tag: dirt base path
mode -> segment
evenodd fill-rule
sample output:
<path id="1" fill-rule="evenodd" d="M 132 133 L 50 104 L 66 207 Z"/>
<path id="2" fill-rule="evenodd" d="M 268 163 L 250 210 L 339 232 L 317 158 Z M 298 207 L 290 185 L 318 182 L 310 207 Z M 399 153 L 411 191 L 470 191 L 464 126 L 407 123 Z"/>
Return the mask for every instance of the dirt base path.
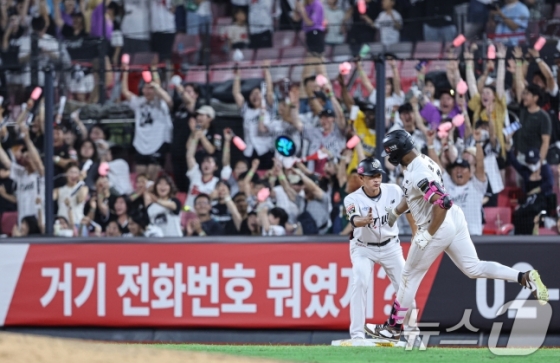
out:
<path id="1" fill-rule="evenodd" d="M 270 360 L 197 352 L 187 352 L 159 349 L 138 345 L 130 345 L 106 343 L 91 342 L 68 339 L 44 337 L 9 333 L 0 333 L 0 362 L 11 363 L 135 363 L 240 363 L 247 362 L 260 363 L 275 362 Z"/>

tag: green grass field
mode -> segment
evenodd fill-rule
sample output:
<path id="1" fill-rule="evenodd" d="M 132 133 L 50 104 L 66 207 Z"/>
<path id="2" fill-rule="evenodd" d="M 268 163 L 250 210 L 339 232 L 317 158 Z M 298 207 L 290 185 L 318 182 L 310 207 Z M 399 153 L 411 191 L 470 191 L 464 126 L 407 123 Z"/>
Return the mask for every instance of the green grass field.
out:
<path id="1" fill-rule="evenodd" d="M 218 345 L 180 344 L 176 345 L 157 345 L 158 348 L 181 350 L 199 351 L 228 354 L 239 356 L 257 357 L 297 362 L 324 363 L 362 363 L 369 362 L 404 363 L 408 362 L 421 363 L 432 363 L 443 362 L 447 363 L 474 362 L 478 363 L 491 362 L 533 362 L 537 363 L 560 362 L 560 349 L 542 349 L 528 356 L 497 356 L 493 354 L 486 348 L 429 348 L 424 351 L 406 351 L 402 348 L 339 347 L 325 346 L 290 346 L 268 345 Z"/>

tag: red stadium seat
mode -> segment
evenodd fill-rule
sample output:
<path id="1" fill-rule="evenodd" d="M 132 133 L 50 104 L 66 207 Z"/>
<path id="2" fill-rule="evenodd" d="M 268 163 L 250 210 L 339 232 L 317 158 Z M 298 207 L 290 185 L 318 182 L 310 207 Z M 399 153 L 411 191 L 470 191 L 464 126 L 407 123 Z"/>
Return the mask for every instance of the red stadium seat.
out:
<path id="1" fill-rule="evenodd" d="M 448 61 L 442 61 L 444 60 L 440 61 L 430 61 L 427 66 L 427 70 L 428 72 L 435 71 L 444 71 L 447 69 L 447 65 Z"/>
<path id="2" fill-rule="evenodd" d="M 403 52 L 412 52 L 413 46 L 414 44 L 411 42 L 402 42 L 398 43 L 387 46 L 386 50 L 390 53 Z"/>
<path id="3" fill-rule="evenodd" d="M 518 205 L 519 199 L 523 197 L 523 193 L 520 187 L 505 187 L 498 195 L 498 201 L 497 203 L 499 207 L 505 207 L 513 209 Z"/>
<path id="4" fill-rule="evenodd" d="M 200 39 L 198 35 L 189 35 L 181 33 L 177 33 L 174 40 L 173 49 L 173 53 L 183 56 L 187 54 L 195 52 L 199 49 L 200 45 Z"/>
<path id="5" fill-rule="evenodd" d="M 140 52 L 138 53 L 134 53 L 131 58 L 130 65 L 151 65 L 155 63 L 158 63 L 159 59 L 159 55 L 157 53 L 151 52 Z"/>
<path id="6" fill-rule="evenodd" d="M 415 53 L 416 52 L 428 52 L 441 53 L 442 47 L 442 46 L 441 42 L 427 41 L 421 41 L 416 43 Z"/>
<path id="7" fill-rule="evenodd" d="M 190 68 L 186 74 L 185 81 L 189 83 L 206 83 L 206 70 L 203 68 Z"/>
<path id="8" fill-rule="evenodd" d="M 184 205 L 187 197 L 187 193 L 183 192 L 177 192 L 176 194 L 176 198 L 180 201 L 182 207 Z"/>
<path id="9" fill-rule="evenodd" d="M 137 173 L 129 173 L 129 178 L 133 189 L 136 190 L 136 181 Z"/>
<path id="10" fill-rule="evenodd" d="M 253 62 L 255 57 L 255 51 L 252 49 L 242 49 L 241 52 L 242 52 L 244 61 Z"/>
<path id="11" fill-rule="evenodd" d="M 212 70 L 212 72 L 210 78 L 210 82 L 213 83 L 219 83 L 228 81 L 232 79 L 233 79 L 234 74 L 232 70 Z"/>
<path id="12" fill-rule="evenodd" d="M 264 60 L 268 60 L 275 61 L 279 59 L 280 57 L 280 49 L 278 48 L 263 48 L 261 49 L 257 49 L 255 57 L 255 61 Z"/>
<path id="13" fill-rule="evenodd" d="M 539 228 L 538 233 L 538 235 L 559 235 L 555 231 L 547 228 Z"/>
<path id="14" fill-rule="evenodd" d="M 273 47 L 276 48 L 284 48 L 293 46 L 295 44 L 296 36 L 296 32 L 294 31 L 278 31 L 273 33 Z"/>
<path id="15" fill-rule="evenodd" d="M 483 234 L 498 235 L 504 235 L 509 234 L 513 231 L 514 227 L 511 223 L 512 212 L 510 208 L 500 207 L 484 207 L 484 216 L 486 223 L 483 230 Z"/>
<path id="16" fill-rule="evenodd" d="M 17 225 L 18 219 L 18 213 L 16 212 L 4 212 L 2 215 L 1 223 L 2 233 L 11 236 L 12 230 L 15 225 Z"/>
<path id="17" fill-rule="evenodd" d="M 283 62 L 288 61 L 292 59 L 302 59 L 305 57 L 306 53 L 306 48 L 303 46 L 293 46 L 295 47 L 291 47 L 283 49 L 281 57 Z"/>
<path id="18" fill-rule="evenodd" d="M 276 82 L 281 80 L 285 78 L 289 78 L 291 66 L 285 66 L 283 67 L 272 67 L 270 70 L 273 82 Z"/>
<path id="19" fill-rule="evenodd" d="M 255 68 L 253 69 L 241 69 L 240 72 L 241 79 L 260 79 L 264 78 L 263 74 L 263 70 L 259 68 Z"/>

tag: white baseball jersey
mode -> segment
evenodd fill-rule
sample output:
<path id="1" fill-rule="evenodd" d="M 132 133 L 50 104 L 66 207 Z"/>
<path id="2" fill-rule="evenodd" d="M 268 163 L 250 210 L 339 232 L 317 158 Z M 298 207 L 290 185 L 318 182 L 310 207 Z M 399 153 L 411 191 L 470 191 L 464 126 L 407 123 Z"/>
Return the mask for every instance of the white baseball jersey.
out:
<path id="1" fill-rule="evenodd" d="M 403 188 L 404 192 L 409 209 L 418 227 L 425 227 L 430 223 L 432 215 L 432 204 L 428 201 L 424 200 L 425 193 L 419 188 L 425 178 L 429 182 L 434 181 L 441 185 L 442 189 L 444 185 L 442 177 L 442 173 L 439 167 L 435 162 L 425 155 L 419 155 L 404 169 Z"/>
<path id="2" fill-rule="evenodd" d="M 397 185 L 381 183 L 381 192 L 377 197 L 371 198 L 365 194 L 362 187 L 350 194 L 344 199 L 344 203 L 349 219 L 353 216 L 366 216 L 371 207 L 374 222 L 366 227 L 354 228 L 351 241 L 355 241 L 363 243 L 380 243 L 385 241 L 390 238 L 398 237 L 398 227 L 396 223 L 391 228 L 388 224 L 388 214 L 386 211 L 386 207 L 394 208 L 402 199 L 403 195 L 403 191 Z"/>
<path id="3" fill-rule="evenodd" d="M 461 186 L 455 185 L 450 177 L 446 172 L 443 177 L 448 193 L 454 204 L 461 208 L 464 212 L 470 235 L 482 235 L 483 230 L 482 221 L 482 212 L 483 199 L 487 190 L 488 184 L 487 180 L 483 182 L 477 179 L 476 176 L 472 176 L 471 178 L 465 185 Z"/>

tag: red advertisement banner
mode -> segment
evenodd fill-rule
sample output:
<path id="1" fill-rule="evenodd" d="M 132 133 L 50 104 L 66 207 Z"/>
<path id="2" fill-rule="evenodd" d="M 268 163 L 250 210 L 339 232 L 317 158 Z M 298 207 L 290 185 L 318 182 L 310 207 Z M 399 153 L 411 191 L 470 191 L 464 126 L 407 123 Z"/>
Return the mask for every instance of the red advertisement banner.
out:
<path id="1" fill-rule="evenodd" d="M 348 328 L 352 270 L 347 243 L 170 244 L 115 244 L 58 244 L 5 245 L 0 247 L 0 320 L 0 325 L 13 326 L 31 325 L 38 326 L 190 327 L 324 329 L 343 330 Z M 376 264 L 368 296 L 367 312 L 368 322 L 383 322 L 388 315 L 394 296 L 394 291 L 382 267 Z M 441 255 L 428 272 L 421 285 L 416 298 L 421 315 L 441 260 Z M 410 244 L 402 244 L 405 255 Z"/>

